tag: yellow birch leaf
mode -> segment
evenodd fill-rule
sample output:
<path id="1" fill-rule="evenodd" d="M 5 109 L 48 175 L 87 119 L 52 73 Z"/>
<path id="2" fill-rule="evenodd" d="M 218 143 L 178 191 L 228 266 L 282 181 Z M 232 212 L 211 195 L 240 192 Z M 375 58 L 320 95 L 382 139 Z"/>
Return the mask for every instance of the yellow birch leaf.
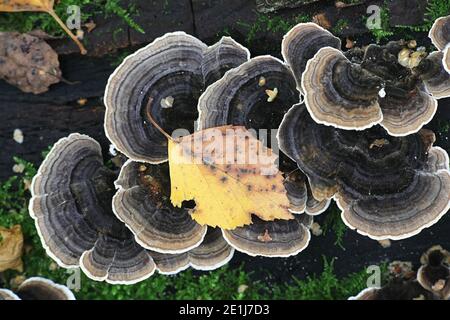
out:
<path id="1" fill-rule="evenodd" d="M 9 229 L 0 227 L 0 272 L 10 269 L 16 270 L 22 272 L 23 270 L 23 264 L 21 259 L 22 255 L 23 247 L 23 236 L 20 225 L 16 225 Z"/>
<path id="2" fill-rule="evenodd" d="M 278 171 L 275 161 L 277 157 L 247 130 L 243 127 L 233 126 L 224 126 L 216 128 L 210 128 L 176 140 L 169 139 L 169 158 L 171 185 L 171 200 L 174 205 L 180 207 L 185 200 L 195 200 L 196 206 L 191 212 L 192 218 L 200 224 L 227 229 L 232 229 L 252 223 L 252 215 L 256 215 L 261 219 L 267 221 L 278 219 L 293 219 L 292 214 L 288 212 L 289 203 L 283 183 L 283 175 Z"/>
<path id="3" fill-rule="evenodd" d="M 83 45 L 58 16 L 53 9 L 54 5 L 54 0 L 0 0 L 0 12 L 22 12 L 27 11 L 42 12 L 46 12 L 52 16 L 61 27 L 72 39 L 78 46 L 82 54 L 86 54 L 87 52 Z"/>

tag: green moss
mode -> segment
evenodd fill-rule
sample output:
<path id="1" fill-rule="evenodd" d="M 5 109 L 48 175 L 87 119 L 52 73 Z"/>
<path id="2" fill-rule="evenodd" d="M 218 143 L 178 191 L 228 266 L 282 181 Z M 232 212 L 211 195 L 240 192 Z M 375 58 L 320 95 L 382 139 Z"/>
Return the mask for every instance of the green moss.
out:
<path id="1" fill-rule="evenodd" d="M 332 30 L 335 35 L 340 35 L 349 25 L 349 21 L 345 19 L 339 19 L 336 24 L 333 28 L 333 30 Z"/>
<path id="2" fill-rule="evenodd" d="M 63 22 L 69 17 L 66 11 L 68 6 L 75 5 L 81 7 L 81 23 L 83 24 L 92 19 L 94 15 L 98 15 L 102 14 L 107 18 L 113 15 L 116 15 L 123 19 L 130 27 L 144 34 L 144 30 L 133 20 L 132 16 L 137 14 L 134 4 L 125 9 L 120 5 L 120 0 L 61 0 L 55 5 L 54 9 Z M 0 13 L 0 31 L 16 31 L 24 33 L 29 32 L 35 29 L 40 29 L 53 36 L 66 36 L 65 32 L 60 27 L 49 14 L 38 12 L 20 12 L 16 13 Z"/>
<path id="3" fill-rule="evenodd" d="M 388 8 L 385 4 L 385 6 L 381 8 L 380 16 L 381 20 L 381 28 L 379 29 L 372 29 L 370 30 L 375 39 L 378 44 L 382 40 L 384 40 L 388 38 L 394 34 L 395 33 L 391 30 L 390 23 L 390 13 Z"/>
<path id="4" fill-rule="evenodd" d="M 334 232 L 336 239 L 334 244 L 344 250 L 345 248 L 343 244 L 345 235 L 348 229 L 346 225 L 344 224 L 342 220 L 340 211 L 337 207 L 333 205 L 324 214 L 326 215 L 325 218 L 322 229 L 323 229 L 323 234 L 325 235 L 330 232 Z"/>
<path id="5" fill-rule="evenodd" d="M 366 287 L 366 281 L 369 275 L 364 270 L 341 278 L 336 276 L 334 270 L 334 260 L 327 260 L 324 256 L 324 269 L 320 274 L 310 276 L 303 280 L 294 278 L 287 283 L 277 284 L 268 284 L 254 279 L 253 274 L 244 270 L 244 266 L 233 268 L 226 266 L 212 272 L 202 273 L 188 270 L 174 276 L 166 276 L 157 274 L 144 281 L 134 285 L 112 285 L 102 282 L 98 282 L 88 279 L 81 271 L 80 290 L 74 293 L 78 299 L 203 299 L 251 299 L 255 300 L 272 299 L 344 299 L 356 294 Z M 65 284 L 71 275 L 67 270 L 60 268 L 46 255 L 36 231 L 33 220 L 29 217 L 27 208 L 30 195 L 25 186 L 29 183 L 36 172 L 36 168 L 31 163 L 15 157 L 15 162 L 24 166 L 24 172 L 10 178 L 0 184 L 0 226 L 9 227 L 16 224 L 20 224 L 23 230 L 27 249 L 23 256 L 24 266 L 24 273 L 25 277 L 38 276 L 46 277 L 58 283 Z M 4 283 L 0 285 L 8 287 L 12 279 L 21 273 L 9 270 L 3 273 Z M 49 153 L 47 148 L 42 155 Z"/>
<path id="6" fill-rule="evenodd" d="M 397 25 L 391 28 L 393 32 L 397 33 L 401 32 L 403 37 L 406 39 L 414 39 L 417 32 L 429 32 L 435 20 L 439 18 L 450 14 L 450 0 L 429 0 L 427 6 L 425 10 L 425 14 L 424 19 L 422 24 L 410 26 L 411 25 Z"/>

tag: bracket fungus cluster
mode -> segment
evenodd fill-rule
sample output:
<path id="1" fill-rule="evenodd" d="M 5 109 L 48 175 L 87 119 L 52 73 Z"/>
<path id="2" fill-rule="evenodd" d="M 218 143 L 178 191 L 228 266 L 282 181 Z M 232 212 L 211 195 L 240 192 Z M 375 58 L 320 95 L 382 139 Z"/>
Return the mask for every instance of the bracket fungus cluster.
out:
<path id="1" fill-rule="evenodd" d="M 226 71 L 241 64 L 249 59 L 249 51 L 230 38 L 225 37 L 215 45 L 209 47 L 194 37 L 181 32 L 174 32 L 157 39 L 152 43 L 126 58 L 109 79 L 105 94 L 106 115 L 105 120 L 105 132 L 115 148 L 134 161 L 138 161 L 150 163 L 159 163 L 167 161 L 167 140 L 155 127 L 150 125 L 149 113 L 165 131 L 171 133 L 177 129 L 184 129 L 192 132 L 197 116 L 197 102 L 204 89 L 213 82 L 219 79 Z"/>
<path id="2" fill-rule="evenodd" d="M 351 300 L 450 300 L 450 255 L 448 251 L 439 246 L 433 246 L 422 255 L 421 260 L 421 266 L 417 272 L 412 271 L 411 264 L 398 261 L 391 263 L 394 272 L 391 272 L 391 278 L 386 285 L 380 288 L 368 288 L 361 291 L 357 296 L 348 298 Z M 409 265 L 407 272 L 402 272 L 402 266 Z"/>
<path id="3" fill-rule="evenodd" d="M 423 129 L 418 133 L 403 137 L 392 137 L 382 128 L 378 126 L 364 131 L 349 131 L 318 124 L 311 118 L 304 105 L 300 104 L 293 107 L 286 115 L 280 127 L 278 138 L 281 150 L 295 161 L 308 178 L 314 198 L 321 200 L 334 198 L 342 211 L 342 218 L 349 227 L 374 239 L 401 239 L 414 235 L 439 220 L 450 207 L 450 176 L 448 155 L 442 148 L 432 146 L 435 138 L 433 132 Z"/>
<path id="4" fill-rule="evenodd" d="M 417 48 L 414 42 L 399 41 L 391 42 L 384 46 L 370 45 L 364 48 L 354 48 L 346 52 L 340 50 L 340 41 L 329 32 L 320 27 L 310 23 L 296 25 L 284 38 L 282 46 L 283 57 L 292 70 L 299 90 L 304 96 L 306 106 L 313 119 L 319 123 L 347 130 L 364 130 L 380 123 L 392 136 L 404 136 L 419 131 L 423 125 L 429 122 L 436 112 L 438 99 L 449 95 L 449 85 L 448 76 L 441 62 L 431 56 L 429 58 L 423 48 Z M 442 54 L 438 54 L 438 58 L 442 60 Z"/>
<path id="5" fill-rule="evenodd" d="M 450 176 L 448 155 L 443 149 L 433 146 L 435 138 L 432 132 L 421 128 L 435 113 L 438 99 L 449 95 L 449 76 L 445 66 L 446 52 L 427 54 L 412 42 L 396 41 L 383 46 L 373 45 L 342 52 L 340 40 L 314 23 L 298 24 L 283 38 L 282 53 L 285 62 L 270 56 L 250 57 L 248 50 L 230 38 L 225 37 L 211 47 L 182 32 L 168 33 L 125 59 L 109 79 L 104 98 L 106 109 L 104 129 L 113 146 L 128 158 L 118 173 L 104 165 L 99 143 L 86 136 L 74 134 L 59 141 L 50 152 L 33 180 L 30 210 L 47 253 L 63 267 L 80 267 L 92 279 L 116 283 L 134 283 L 147 278 L 157 271 L 163 274 L 173 274 L 190 267 L 200 270 L 212 270 L 228 262 L 236 250 L 253 256 L 284 257 L 295 255 L 308 246 L 313 217 L 325 211 L 333 198 L 339 204 L 344 222 L 350 227 L 374 239 L 402 239 L 414 235 L 438 221 L 450 207 Z M 269 146 L 281 148 L 277 173 L 260 177 L 261 168 L 248 163 L 238 164 L 235 155 L 246 152 L 236 147 L 224 150 L 233 154 L 232 163 L 223 164 L 215 161 L 224 154 L 197 155 L 197 142 L 216 132 L 220 141 L 228 130 L 278 129 L 277 140 L 272 140 Z M 259 146 L 270 140 L 271 136 L 253 135 L 244 141 Z M 258 154 L 269 152 L 270 166 L 274 165 L 276 156 L 265 145 Z M 183 163 L 185 152 L 200 162 Z"/>
<path id="6" fill-rule="evenodd" d="M 50 280 L 44 278 L 38 277 L 33 277 L 27 279 L 19 285 L 18 289 L 14 292 L 10 290 L 6 289 L 0 289 L 0 300 L 75 300 L 75 297 L 70 289 L 63 285 L 57 284 Z"/>

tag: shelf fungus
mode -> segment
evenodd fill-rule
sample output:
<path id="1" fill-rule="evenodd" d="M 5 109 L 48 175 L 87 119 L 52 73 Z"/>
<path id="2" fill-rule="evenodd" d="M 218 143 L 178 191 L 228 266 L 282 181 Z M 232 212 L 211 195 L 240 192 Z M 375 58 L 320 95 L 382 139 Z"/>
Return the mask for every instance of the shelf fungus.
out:
<path id="1" fill-rule="evenodd" d="M 199 115 L 198 126 L 199 130 L 231 124 L 244 126 L 248 129 L 276 129 L 281 121 L 284 114 L 292 105 L 298 101 L 298 93 L 295 86 L 295 81 L 289 69 L 282 61 L 270 56 L 258 56 L 225 74 L 223 78 L 208 87 L 199 99 L 198 108 Z"/>
<path id="2" fill-rule="evenodd" d="M 434 46 L 439 50 L 443 50 L 446 46 L 446 45 L 450 43 L 450 15 L 448 16 L 442 17 L 437 19 L 434 23 L 429 33 L 429 36 Z"/>
<path id="3" fill-rule="evenodd" d="M 307 63 L 322 47 L 332 47 L 337 49 L 341 49 L 341 41 L 327 30 L 314 23 L 300 23 L 291 29 L 284 37 L 282 43 L 282 56 L 292 70 L 296 80 L 298 90 L 303 93 L 304 92 L 301 86 L 301 77 L 306 68 Z"/>
<path id="4" fill-rule="evenodd" d="M 179 254 L 163 254 L 155 252 L 151 253 L 159 273 L 164 274 L 175 274 L 190 267 L 197 270 L 207 271 L 216 269 L 224 265 L 230 261 L 234 254 L 234 250 L 224 239 L 222 235 L 221 229 L 208 227 L 208 230 L 202 243 L 197 247 L 187 252 Z"/>
<path id="5" fill-rule="evenodd" d="M 443 63 L 445 69 L 450 75 L 450 42 L 446 47 L 443 52 L 444 52 Z"/>
<path id="6" fill-rule="evenodd" d="M 287 257 L 295 255 L 304 250 L 308 245 L 311 238 L 310 230 L 313 220 L 312 216 L 305 214 L 297 214 L 293 220 L 286 220 L 264 221 L 256 217 L 253 218 L 253 224 L 246 226 L 237 228 L 233 230 L 223 230 L 223 236 L 228 243 L 237 250 L 245 253 L 251 256 L 280 257 Z"/>
<path id="7" fill-rule="evenodd" d="M 299 170 L 290 173 L 286 176 L 284 184 L 290 204 L 289 211 L 296 214 L 305 213 L 309 215 L 314 216 L 319 215 L 327 210 L 330 204 L 331 200 L 327 199 L 320 201 L 316 200 L 313 196 L 308 182 L 306 176 Z"/>
<path id="8" fill-rule="evenodd" d="M 440 51 L 433 52 L 425 59 L 418 65 L 417 70 L 420 74 L 423 80 L 427 90 L 437 99 L 450 97 L 450 73 L 446 69 L 444 65 L 444 53 Z"/>
<path id="9" fill-rule="evenodd" d="M 318 123 L 346 130 L 363 130 L 381 124 L 392 136 L 404 136 L 418 131 L 431 120 L 437 109 L 437 99 L 448 94 L 449 86 L 448 82 L 441 83 L 443 74 L 431 73 L 425 68 L 416 68 L 426 59 L 427 53 L 424 47 L 417 47 L 417 41 L 394 41 L 382 46 L 372 44 L 363 48 L 354 47 L 345 52 L 341 52 L 341 42 L 328 31 L 312 23 L 300 24 L 287 33 L 282 43 L 282 53 L 285 60 L 290 67 L 296 80 L 298 90 L 303 94 L 306 107 L 312 118 Z M 437 70 L 445 72 L 441 65 Z M 429 90 L 425 90 L 424 83 Z"/>
<path id="10" fill-rule="evenodd" d="M 427 251 L 421 258 L 421 266 L 417 273 L 417 280 L 424 288 L 431 292 L 440 299 L 446 300 L 450 299 L 450 253 L 442 248 L 441 246 L 434 246 Z"/>
<path id="11" fill-rule="evenodd" d="M 390 239 L 394 240 L 408 238 L 437 222 L 450 209 L 450 176 L 448 155 L 442 148 L 432 146 L 435 139 L 434 133 L 424 129 L 415 134 L 404 137 L 391 137 L 380 125 L 364 131 L 342 130 L 318 124 L 311 118 L 304 105 L 299 104 L 293 107 L 284 118 L 278 134 L 280 149 L 293 160 L 308 178 L 314 198 L 319 201 L 334 198 L 342 212 L 342 218 L 346 225 L 362 234 L 377 240 Z"/>
<path id="12" fill-rule="evenodd" d="M 126 224 L 135 235 L 136 241 L 147 249 L 161 253 L 173 254 L 186 252 L 200 245 L 207 231 L 207 227 L 199 225 L 190 217 L 189 208 L 175 208 L 170 201 L 170 184 L 169 169 L 167 164 L 151 165 L 129 161 L 123 165 L 118 179 L 115 183 L 118 190 L 113 199 L 113 210 L 117 217 Z"/>
<path id="13" fill-rule="evenodd" d="M 182 32 L 173 32 L 157 39 L 152 43 L 126 58 L 111 76 L 107 85 L 104 99 L 106 107 L 105 124 L 105 132 L 115 148 L 132 160 L 150 163 L 159 163 L 167 161 L 167 139 L 152 126 L 148 118 L 148 114 L 152 115 L 165 131 L 171 133 L 176 129 L 184 129 L 192 132 L 194 128 L 194 122 L 197 118 L 197 103 L 201 94 L 206 87 L 222 77 L 225 72 L 241 64 L 249 59 L 249 51 L 229 37 L 225 37 L 213 46 L 208 47 L 199 40 Z"/>
<path id="14" fill-rule="evenodd" d="M 104 165 L 100 145 L 90 137 L 78 134 L 73 134 L 57 142 L 48 154 L 33 180 L 31 188 L 32 197 L 29 207 L 30 215 L 34 218 L 37 230 L 47 254 L 64 268 L 74 268 L 80 266 L 87 276 L 95 280 L 126 284 L 135 283 L 151 276 L 155 270 L 155 265 L 149 253 L 136 242 L 132 233 L 114 216 L 111 206 L 116 175 Z"/>
<path id="15" fill-rule="evenodd" d="M 15 292 L 5 289 L 0 289 L 0 300 L 69 300 L 75 300 L 75 296 L 69 288 L 63 285 L 57 284 L 50 280 L 44 278 L 38 277 L 33 277 L 25 280 L 18 288 Z"/>

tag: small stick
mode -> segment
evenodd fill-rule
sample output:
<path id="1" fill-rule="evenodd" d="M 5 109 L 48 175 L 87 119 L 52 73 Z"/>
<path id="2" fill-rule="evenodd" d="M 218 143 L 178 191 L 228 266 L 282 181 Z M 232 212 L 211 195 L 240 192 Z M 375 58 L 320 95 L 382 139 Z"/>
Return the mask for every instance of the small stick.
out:
<path id="1" fill-rule="evenodd" d="M 72 39 L 78 46 L 80 50 L 82 55 L 84 55 L 88 52 L 87 51 L 83 45 L 79 40 L 62 21 L 59 17 L 53 10 L 49 10 L 48 12 L 56 21 L 63 29 Z"/>
<path id="2" fill-rule="evenodd" d="M 149 99 L 146 106 L 146 111 L 147 117 L 151 123 L 155 126 L 157 130 L 161 132 L 168 140 L 173 141 L 175 140 L 165 131 L 159 125 L 154 119 L 151 113 L 151 109 L 150 106 L 153 100 L 154 99 L 150 98 Z"/>

